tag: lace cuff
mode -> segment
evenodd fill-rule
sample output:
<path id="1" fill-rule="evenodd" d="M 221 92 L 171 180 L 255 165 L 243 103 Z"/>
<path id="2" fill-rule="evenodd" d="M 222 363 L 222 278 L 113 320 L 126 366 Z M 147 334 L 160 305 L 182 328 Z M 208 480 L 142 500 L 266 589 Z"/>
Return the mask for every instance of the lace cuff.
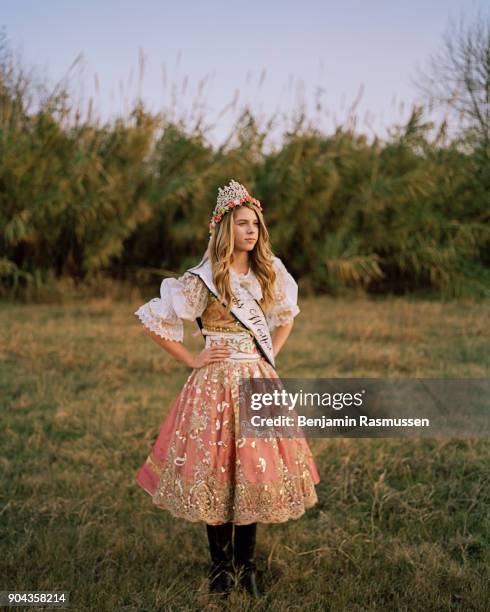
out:
<path id="1" fill-rule="evenodd" d="M 154 298 L 141 306 L 134 312 L 144 326 L 162 338 L 182 342 L 184 338 L 184 331 L 183 320 L 194 320 L 202 314 L 207 306 L 208 292 L 204 284 L 196 275 L 187 272 L 179 278 L 167 278 L 162 281 L 160 289 L 160 298 Z"/>
<path id="2" fill-rule="evenodd" d="M 300 310 L 297 304 L 298 286 L 295 280 L 278 257 L 275 257 L 273 262 L 276 275 L 275 289 L 274 287 L 275 298 L 274 302 L 268 310 L 266 314 L 266 319 L 271 332 L 278 326 L 284 325 L 292 321 L 297 314 L 299 314 Z"/>

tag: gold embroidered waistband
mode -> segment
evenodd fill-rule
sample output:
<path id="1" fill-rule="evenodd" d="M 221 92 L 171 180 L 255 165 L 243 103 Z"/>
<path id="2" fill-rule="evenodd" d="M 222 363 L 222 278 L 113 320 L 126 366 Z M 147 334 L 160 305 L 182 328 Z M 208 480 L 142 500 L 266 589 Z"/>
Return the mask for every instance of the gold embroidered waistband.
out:
<path id="1" fill-rule="evenodd" d="M 258 351 L 253 338 L 250 333 L 245 331 L 241 332 L 219 332 L 203 328 L 202 332 L 205 337 L 206 348 L 219 345 L 224 341 L 231 352 L 229 359 L 246 360 L 255 360 L 261 357 Z"/>

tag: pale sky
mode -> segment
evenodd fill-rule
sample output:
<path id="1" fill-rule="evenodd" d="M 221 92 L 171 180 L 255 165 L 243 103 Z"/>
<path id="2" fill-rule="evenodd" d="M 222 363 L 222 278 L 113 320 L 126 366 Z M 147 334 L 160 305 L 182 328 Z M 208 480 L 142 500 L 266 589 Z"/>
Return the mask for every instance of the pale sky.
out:
<path id="1" fill-rule="evenodd" d="M 191 117 L 199 86 L 203 82 L 200 103 L 207 125 L 214 125 L 207 135 L 214 144 L 222 143 L 239 111 L 247 102 L 264 122 L 276 112 L 288 115 L 303 101 L 308 115 L 328 133 L 338 123 L 343 123 L 350 107 L 363 87 L 361 99 L 357 107 L 358 131 L 384 136 L 386 127 L 406 120 L 410 108 L 418 94 L 412 82 L 418 65 L 424 66 L 430 55 L 439 49 L 450 19 L 472 21 L 478 10 L 487 15 L 490 5 L 489 0 L 371 0 L 333 0 L 209 1 L 104 0 L 1 0 L 0 5 L 0 26 L 6 33 L 12 50 L 21 56 L 24 67 L 34 69 L 52 86 L 69 73 L 75 105 L 85 108 L 92 97 L 95 113 L 104 121 L 126 113 L 137 96 L 141 95 L 147 109 L 155 112 L 175 106 L 177 116 Z M 238 94 L 237 106 L 219 117 L 221 111 L 234 100 Z M 139 79 L 140 53 L 144 58 L 144 78 Z M 81 52 L 82 60 L 68 73 L 70 66 Z M 321 100 L 322 110 L 315 111 L 316 99 Z"/>

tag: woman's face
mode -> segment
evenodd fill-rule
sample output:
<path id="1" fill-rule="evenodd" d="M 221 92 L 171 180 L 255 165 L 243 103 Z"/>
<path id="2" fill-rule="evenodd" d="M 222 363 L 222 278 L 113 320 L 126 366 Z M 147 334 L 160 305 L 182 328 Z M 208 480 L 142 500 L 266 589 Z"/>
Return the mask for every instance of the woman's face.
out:
<path id="1" fill-rule="evenodd" d="M 234 248 L 238 250 L 252 251 L 258 239 L 259 231 L 259 221 L 255 211 L 246 206 L 242 205 L 233 211 L 234 235 Z"/>

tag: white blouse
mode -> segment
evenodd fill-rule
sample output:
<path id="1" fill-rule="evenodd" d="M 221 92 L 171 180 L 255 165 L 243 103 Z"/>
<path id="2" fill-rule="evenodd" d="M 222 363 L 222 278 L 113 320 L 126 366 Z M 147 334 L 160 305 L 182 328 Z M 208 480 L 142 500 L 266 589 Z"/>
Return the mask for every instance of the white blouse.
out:
<path id="1" fill-rule="evenodd" d="M 162 338 L 182 342 L 184 338 L 183 319 L 192 321 L 201 316 L 206 308 L 208 300 L 208 290 L 200 278 L 189 272 L 185 272 L 180 278 L 164 278 L 160 287 L 160 297 L 152 299 L 138 308 L 134 313 L 146 327 Z M 275 327 L 291 322 L 300 311 L 297 302 L 298 287 L 296 282 L 278 257 L 274 257 L 273 264 L 276 275 L 276 281 L 274 289 L 275 301 L 264 313 L 271 333 Z M 243 299 L 252 298 L 258 301 L 262 298 L 260 283 L 251 269 L 245 274 L 239 274 L 230 268 L 230 281 L 232 290 L 235 295 L 240 295 Z"/>
<path id="2" fill-rule="evenodd" d="M 271 333 L 275 327 L 284 325 L 292 321 L 299 314 L 300 310 L 297 304 L 298 294 L 298 286 L 295 280 L 278 257 L 274 257 L 273 264 L 276 275 L 276 281 L 274 287 L 274 301 L 265 313 L 267 322 Z"/>
<path id="3" fill-rule="evenodd" d="M 162 338 L 182 342 L 184 338 L 184 331 L 183 320 L 193 321 L 203 313 L 207 305 L 208 297 L 208 290 L 200 278 L 189 272 L 185 272 L 180 278 L 164 278 L 160 287 L 160 297 L 152 299 L 138 308 L 134 313 L 140 319 L 144 326 Z"/>

